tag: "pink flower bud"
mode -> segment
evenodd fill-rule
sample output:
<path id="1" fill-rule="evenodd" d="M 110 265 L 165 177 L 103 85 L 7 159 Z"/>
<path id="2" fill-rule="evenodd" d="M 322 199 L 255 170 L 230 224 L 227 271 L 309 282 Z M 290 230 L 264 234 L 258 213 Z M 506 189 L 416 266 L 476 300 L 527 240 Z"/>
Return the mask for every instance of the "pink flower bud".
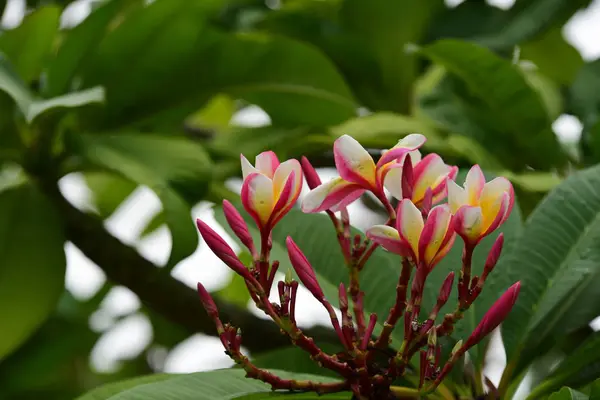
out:
<path id="1" fill-rule="evenodd" d="M 300 280 L 304 285 L 313 295 L 316 299 L 322 302 L 324 299 L 324 294 L 318 282 L 313 269 L 306 257 L 294 242 L 291 237 L 287 236 L 286 243 L 290 260 L 290 261 Z"/>
<path id="2" fill-rule="evenodd" d="M 439 308 L 443 307 L 448 300 L 451 293 L 452 287 L 454 280 L 455 274 L 454 272 L 450 272 L 444 281 L 440 290 L 437 302 Z"/>
<path id="3" fill-rule="evenodd" d="M 240 275 L 245 279 L 252 279 L 252 277 L 248 270 L 239 259 L 235 253 L 222 237 L 220 236 L 211 228 L 205 223 L 199 219 L 197 219 L 197 226 L 203 238 L 208 246 L 219 259 L 220 259 L 234 271 Z"/>
<path id="4" fill-rule="evenodd" d="M 338 294 L 339 300 L 339 305 L 341 310 L 348 309 L 348 299 L 346 291 L 346 289 L 343 283 L 340 283 L 339 288 Z"/>
<path id="5" fill-rule="evenodd" d="M 369 319 L 369 323 L 366 330 L 361 343 L 360 349 L 363 350 L 367 349 L 367 347 L 373 333 L 376 323 L 377 319 L 377 315 L 375 314 L 371 314 Z"/>
<path id="6" fill-rule="evenodd" d="M 484 281 L 487 276 L 493 269 L 497 263 L 499 259 L 503 247 L 504 239 L 504 234 L 500 233 L 493 245 L 487 257 L 484 268 L 484 272 L 482 278 Z"/>
<path id="7" fill-rule="evenodd" d="M 252 237 L 249 231 L 246 223 L 240 214 L 237 210 L 228 200 L 223 200 L 223 208 L 224 214 L 229 225 L 235 234 L 240 240 L 249 250 L 253 254 L 255 254 L 255 249 Z"/>
<path id="8" fill-rule="evenodd" d="M 413 176 L 413 166 L 410 154 L 406 154 L 402 169 L 402 175 L 401 180 L 402 192 L 403 198 L 410 199 L 412 198 L 414 177 Z"/>
<path id="9" fill-rule="evenodd" d="M 424 216 L 428 215 L 431 210 L 433 202 L 433 192 L 429 186 L 426 190 L 420 207 L 422 212 Z"/>
<path id="10" fill-rule="evenodd" d="M 301 159 L 301 163 L 302 169 L 308 185 L 311 190 L 321 185 L 321 181 L 316 171 L 311 164 L 307 158 L 304 155 Z"/>
<path id="11" fill-rule="evenodd" d="M 198 282 L 197 287 L 199 296 L 203 306 L 211 318 L 218 318 L 218 309 L 211 296 L 202 284 Z"/>
<path id="12" fill-rule="evenodd" d="M 486 313 L 479 324 L 465 343 L 463 347 L 463 352 L 467 350 L 479 342 L 496 328 L 506 319 L 517 299 L 520 289 L 521 282 L 517 282 L 508 289 L 490 308 Z"/>

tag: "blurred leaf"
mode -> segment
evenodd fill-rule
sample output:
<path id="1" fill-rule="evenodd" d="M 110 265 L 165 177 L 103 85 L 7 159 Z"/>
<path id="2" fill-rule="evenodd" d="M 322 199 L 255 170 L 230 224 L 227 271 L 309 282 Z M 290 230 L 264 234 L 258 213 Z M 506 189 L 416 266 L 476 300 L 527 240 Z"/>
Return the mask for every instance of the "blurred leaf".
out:
<path id="1" fill-rule="evenodd" d="M 158 0 L 126 20 L 102 41 L 94 58 L 84 72 L 85 86 L 101 84 L 107 88 L 108 104 L 103 124 L 113 126 L 124 123 L 134 123 L 144 125 L 179 124 L 216 94 L 223 93 L 238 96 L 265 109 L 274 121 L 290 125 L 301 123 L 316 125 L 326 125 L 340 122 L 355 114 L 355 105 L 343 80 L 326 57 L 312 47 L 286 38 L 251 35 L 237 35 L 225 34 L 207 27 L 204 21 L 210 14 L 211 4 L 217 1 L 195 3 L 192 8 L 187 0 Z"/>
<path id="2" fill-rule="evenodd" d="M 14 66 L 18 74 L 25 82 L 29 83 L 37 79 L 42 69 L 44 61 L 49 54 L 58 29 L 61 10 L 58 6 L 45 6 L 34 10 L 31 14 L 26 15 L 21 25 L 14 29 L 4 32 L 0 37 L 0 50 L 4 53 Z"/>
<path id="3" fill-rule="evenodd" d="M 77 398 L 76 400 L 107 400 L 119 394 L 119 393 L 127 391 L 136 387 L 152 383 L 161 382 L 177 377 L 177 375 L 167 374 L 155 374 L 151 375 L 137 377 L 130 379 L 106 384 L 96 388 Z"/>
<path id="4" fill-rule="evenodd" d="M 572 175 L 553 190 L 531 215 L 515 248 L 502 259 L 496 269 L 503 273 L 491 275 L 486 290 L 498 293 L 519 279 L 522 285 L 519 298 L 507 320 L 502 325 L 503 340 L 505 345 L 510 371 L 518 361 L 519 356 L 524 363 L 528 358 L 539 354 L 527 354 L 529 347 L 542 340 L 554 330 L 571 303 L 575 300 L 584 283 L 598 272 L 597 266 L 600 261 L 600 254 L 595 244 L 600 236 L 600 193 L 595 189 L 600 186 L 598 168 L 591 168 Z M 588 307 L 596 307 L 592 303 Z"/>
<path id="5" fill-rule="evenodd" d="M 227 129 L 235 111 L 235 103 L 231 97 L 224 95 L 216 95 L 199 111 L 188 118 L 187 123 L 195 127 L 214 129 L 218 132 Z"/>
<path id="6" fill-rule="evenodd" d="M 594 88 L 600 85 L 600 59 L 586 63 L 579 71 L 573 83 L 569 89 L 568 97 L 569 103 L 569 111 L 578 117 L 583 124 L 583 129 L 581 143 L 584 156 L 590 165 L 600 160 L 600 94 Z"/>
<path id="7" fill-rule="evenodd" d="M 564 385 L 570 385 L 575 382 L 579 387 L 591 382 L 580 379 L 582 376 L 581 372 L 587 367 L 596 364 L 600 361 L 600 333 L 595 333 L 582 343 L 564 359 L 547 379 L 534 389 L 530 395 L 530 398 L 538 398 L 559 388 Z"/>
<path id="8" fill-rule="evenodd" d="M 85 178 L 86 182 L 93 194 L 92 199 L 93 204 L 98 211 L 101 217 L 105 219 L 112 215 L 125 199 L 131 195 L 138 185 L 138 184 L 117 174 L 102 172 L 85 172 Z"/>
<path id="9" fill-rule="evenodd" d="M 0 54 L 0 90 L 6 93 L 15 103 L 23 115 L 27 115 L 30 106 L 33 101 L 33 98 L 26 85 L 16 74 L 13 70 L 11 64 Z"/>
<path id="10" fill-rule="evenodd" d="M 231 278 L 227 285 L 218 291 L 213 294 L 216 296 L 225 299 L 231 303 L 237 305 L 243 309 L 247 308 L 248 304 L 250 300 L 250 296 L 247 287 L 243 278 L 237 274 L 233 273 L 235 274 L 231 274 Z M 246 253 L 241 253 L 240 258 L 243 262 L 242 256 Z M 245 265 L 249 265 L 246 262 Z"/>
<path id="11" fill-rule="evenodd" d="M 577 49 L 567 42 L 563 36 L 561 27 L 558 26 L 553 28 L 540 37 L 521 45 L 520 58 L 523 60 L 528 60 L 534 63 L 539 69 L 541 73 L 559 84 L 571 84 L 579 70 L 584 64 L 583 59 Z"/>
<path id="12" fill-rule="evenodd" d="M 0 261 L 0 318 L 3 322 L 0 340 L 0 361 L 27 340 L 46 319 L 54 309 L 64 286 L 64 277 L 66 263 L 64 249 L 64 238 L 58 213 L 50 202 L 30 182 L 0 191 Z"/>
<path id="13" fill-rule="evenodd" d="M 496 129 L 496 135 L 485 134 L 485 131 L 477 127 L 477 123 L 468 129 L 477 132 L 475 139 L 491 150 L 503 145 L 506 152 L 515 151 L 526 155 L 527 163 L 535 168 L 548 168 L 555 165 L 562 165 L 566 159 L 551 128 L 551 120 L 542 100 L 528 84 L 522 73 L 517 67 L 495 55 L 489 50 L 474 44 L 449 39 L 439 41 L 420 50 L 421 53 L 437 63 L 442 65 L 454 76 L 462 81 L 472 96 L 476 98 L 478 110 L 464 108 L 452 117 L 461 119 L 457 123 L 464 123 L 465 114 L 475 122 L 486 118 L 490 119 L 488 123 Z M 486 105 L 489 109 L 483 110 L 480 105 Z"/>
<path id="14" fill-rule="evenodd" d="M 282 392 L 273 393 L 270 387 L 264 383 L 257 380 L 245 378 L 245 371 L 236 369 L 227 369 L 214 371 L 197 373 L 180 376 L 154 383 L 138 386 L 108 398 L 112 400 L 211 400 L 244 399 L 258 400 L 275 398 L 312 400 L 313 399 L 348 399 L 349 393 L 342 393 L 318 396 L 317 394 L 305 393 L 293 394 Z M 274 370 L 270 372 L 289 379 L 309 379 L 319 381 L 330 381 L 332 379 L 313 375 L 287 373 L 283 371 Z M 102 397 L 94 400 L 104 400 Z"/>
<path id="15" fill-rule="evenodd" d="M 31 123 L 51 112 L 55 113 L 61 110 L 77 108 L 96 103 L 104 103 L 105 97 L 105 93 L 103 87 L 97 87 L 77 92 L 70 93 L 65 95 L 53 98 L 47 100 L 35 101 L 29 107 L 26 117 L 27 122 Z"/>
<path id="16" fill-rule="evenodd" d="M 597 379 L 592 386 L 590 394 L 590 399 L 593 400 L 600 399 L 600 379 Z"/>
<path id="17" fill-rule="evenodd" d="M 523 66 L 523 73 L 528 83 L 537 93 L 544 105 L 549 118 L 553 121 L 561 115 L 563 110 L 563 100 L 559 85 L 557 83 L 535 70 L 530 70 Z"/>
<path id="18" fill-rule="evenodd" d="M 485 46 L 499 50 L 510 50 L 521 43 L 538 37 L 557 24 L 564 24 L 578 9 L 588 6 L 591 0 L 517 0 L 514 6 L 509 10 L 505 21 L 498 31 L 487 35 L 482 35 L 473 39 Z"/>
<path id="19" fill-rule="evenodd" d="M 560 391 L 555 393 L 550 396 L 548 400 L 586 400 L 590 398 L 586 395 L 573 389 L 567 387 L 563 387 Z"/>
<path id="20" fill-rule="evenodd" d="M 75 152 L 92 164 L 120 174 L 130 180 L 147 186 L 154 190 L 161 200 L 173 241 L 172 248 L 167 267 L 171 268 L 180 261 L 191 254 L 197 248 L 198 236 L 192 222 L 190 206 L 174 188 L 192 184 L 198 186 L 206 185 L 210 177 L 210 161 L 202 147 L 185 139 L 164 137 L 153 135 L 121 134 L 117 135 L 81 135 L 72 137 Z"/>
<path id="21" fill-rule="evenodd" d="M 153 217 L 149 221 L 140 234 L 140 239 L 147 237 L 156 231 L 167 223 L 164 211 L 160 211 L 155 213 Z"/>
<path id="22" fill-rule="evenodd" d="M 124 7 L 134 3 L 142 3 L 138 0 L 110 0 L 104 2 L 96 9 L 82 22 L 74 28 L 66 33 L 55 57 L 50 60 L 46 69 L 47 78 L 43 92 L 48 97 L 55 97 L 69 91 L 71 82 L 80 68 L 94 51 L 109 29 L 109 25 Z"/>
<path id="23" fill-rule="evenodd" d="M 408 44 L 419 43 L 426 33 L 430 23 L 438 13 L 444 10 L 444 2 L 440 0 L 433 0 L 425 2 L 417 0 L 345 0 L 340 11 L 340 19 L 343 26 L 355 36 L 358 46 L 363 46 L 371 52 L 377 62 L 377 68 L 380 72 L 383 85 L 383 92 L 378 94 L 387 98 L 386 109 L 406 114 L 409 110 L 413 84 L 418 75 L 418 63 L 414 54 L 407 52 L 405 48 Z M 399 16 L 403 17 L 400 24 L 398 20 Z"/>

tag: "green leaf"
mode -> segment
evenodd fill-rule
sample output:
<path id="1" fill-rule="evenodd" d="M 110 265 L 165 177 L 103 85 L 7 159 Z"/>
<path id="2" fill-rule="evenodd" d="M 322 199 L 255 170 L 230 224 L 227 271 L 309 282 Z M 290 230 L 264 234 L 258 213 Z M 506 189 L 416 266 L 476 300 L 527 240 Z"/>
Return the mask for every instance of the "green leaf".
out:
<path id="1" fill-rule="evenodd" d="M 0 361 L 27 340 L 46 319 L 54 309 L 61 293 L 63 292 L 66 261 L 64 251 L 64 238 L 58 213 L 51 203 L 29 182 L 0 191 L 0 268 L 0 318 L 3 322 L 0 340 Z"/>
<path id="2" fill-rule="evenodd" d="M 230 280 L 225 287 L 214 293 L 215 296 L 225 299 L 229 302 L 238 306 L 243 309 L 247 308 L 250 299 L 250 295 L 244 280 L 242 277 L 236 274 L 232 274 Z M 239 256 L 246 266 L 250 264 L 249 262 L 245 262 L 244 258 L 250 258 L 251 262 L 251 257 L 248 253 L 241 253 Z"/>
<path id="3" fill-rule="evenodd" d="M 560 84 L 571 84 L 579 70 L 584 64 L 583 58 L 578 51 L 564 39 L 561 27 L 555 27 L 539 37 L 522 45 L 521 48 L 520 59 L 527 60 L 533 62 L 538 68 L 541 73 Z"/>
<path id="4" fill-rule="evenodd" d="M 305 400 L 314 399 L 342 399 L 347 400 L 352 396 L 348 393 L 344 393 L 320 396 L 310 393 L 291 394 L 284 392 L 277 392 L 273 393 L 268 385 L 256 380 L 245 378 L 245 371 L 237 369 L 227 369 L 208 372 L 195 373 L 172 378 L 165 381 L 138 386 L 108 398 L 112 400 L 214 400 L 247 399 L 257 400 L 275 398 L 301 399 Z M 292 374 L 281 371 L 273 370 L 272 372 L 287 379 L 307 379 L 324 382 L 331 381 L 331 379 L 313 375 L 297 374 Z"/>
<path id="5" fill-rule="evenodd" d="M 260 368 L 269 369 L 282 369 L 290 372 L 299 373 L 305 373 L 330 376 L 335 378 L 335 372 L 329 370 L 319 366 L 305 351 L 297 347 L 287 347 L 259 354 L 250 358 L 253 364 Z M 344 350 L 342 347 L 333 345 L 326 343 L 319 343 L 319 347 L 325 352 L 329 354 L 335 354 Z"/>
<path id="6" fill-rule="evenodd" d="M 501 260 L 496 269 L 503 272 L 494 274 L 490 278 L 489 287 L 491 291 L 502 290 L 519 279 L 522 284 L 519 298 L 507 320 L 503 323 L 502 332 L 509 363 L 516 363 L 519 355 L 525 359 L 531 356 L 522 353 L 531 345 L 542 340 L 558 327 L 558 323 L 576 297 L 584 282 L 598 273 L 597 265 L 600 260 L 600 253 L 595 245 L 600 236 L 600 193 L 597 189 L 600 185 L 600 166 L 575 173 L 558 186 L 548 195 L 531 215 L 514 250 Z"/>
<path id="7" fill-rule="evenodd" d="M 49 113 L 56 113 L 61 110 L 70 109 L 86 106 L 92 104 L 103 103 L 105 99 L 105 91 L 101 86 L 77 92 L 75 92 L 46 100 L 35 101 L 30 104 L 26 117 L 27 123 L 33 123 L 37 119 L 43 117 Z"/>
<path id="8" fill-rule="evenodd" d="M 49 54 L 58 29 L 61 10 L 59 6 L 43 6 L 25 17 L 21 25 L 12 30 L 4 32 L 0 38 L 0 50 L 4 53 L 14 66 L 18 74 L 25 82 L 29 83 L 37 79 L 42 69 L 45 59 Z"/>
<path id="9" fill-rule="evenodd" d="M 177 375 L 167 374 L 153 374 L 150 375 L 132 378 L 127 380 L 109 383 L 96 388 L 77 398 L 76 400 L 107 400 L 120 393 L 139 386 L 154 383 L 166 381 L 177 377 Z"/>
<path id="10" fill-rule="evenodd" d="M 171 268 L 194 251 L 198 243 L 198 236 L 192 222 L 190 205 L 180 192 L 189 187 L 206 188 L 210 175 L 210 161 L 202 147 L 186 139 L 153 135 L 121 134 L 117 135 L 86 135 L 72 136 L 74 151 L 91 164 L 115 172 L 132 181 L 150 187 L 161 200 L 173 242 L 172 248 L 167 267 Z"/>
<path id="11" fill-rule="evenodd" d="M 85 86 L 104 85 L 108 94 L 107 110 L 102 117 L 106 127 L 126 123 L 180 126 L 180 122 L 217 94 L 224 93 L 258 105 L 270 115 L 273 121 L 294 126 L 298 124 L 325 125 L 339 123 L 354 115 L 356 106 L 344 81 L 328 59 L 311 46 L 282 37 L 270 37 L 253 34 L 226 34 L 209 28 L 204 21 L 210 14 L 203 1 L 192 6 L 185 0 L 158 0 L 128 18 L 102 41 L 93 60 L 84 71 Z"/>
<path id="12" fill-rule="evenodd" d="M 475 44 L 449 39 L 440 41 L 420 49 L 421 54 L 446 68 L 449 73 L 460 81 L 475 107 L 468 108 L 454 115 L 455 119 L 469 118 L 476 122 L 485 119 L 502 136 L 485 134 L 480 128 L 472 127 L 479 132 L 476 139 L 489 149 L 501 146 L 510 154 L 510 150 L 527 154 L 527 163 L 533 168 L 547 168 L 554 165 L 560 165 L 566 161 L 566 157 L 562 152 L 558 142 L 551 129 L 551 120 L 542 99 L 528 83 L 521 70 L 516 66 L 494 54 L 489 50 Z"/>
<path id="13" fill-rule="evenodd" d="M 138 184 L 119 175 L 103 172 L 86 172 L 84 176 L 87 184 L 92 192 L 92 202 L 102 218 L 107 218 L 112 215 L 124 200 L 131 195 L 138 185 Z"/>
<path id="14" fill-rule="evenodd" d="M 30 106 L 33 101 L 33 98 L 26 85 L 17 75 L 8 61 L 0 54 L 0 90 L 6 93 L 15 103 L 23 115 L 27 115 Z"/>
<path id="15" fill-rule="evenodd" d="M 48 64 L 46 70 L 47 82 L 43 93 L 48 97 L 55 97 L 69 91 L 71 82 L 80 68 L 95 50 L 107 32 L 110 24 L 125 7 L 132 4 L 141 3 L 137 0 L 108 0 L 95 10 L 82 22 L 66 34 L 55 56 Z"/>
<path id="16" fill-rule="evenodd" d="M 572 1 L 556 0 L 518 0 L 508 13 L 506 20 L 499 31 L 486 35 L 474 38 L 477 41 L 483 45 L 498 50 L 512 50 L 516 45 L 535 38 L 549 29 L 556 25 L 562 25 L 579 9 L 588 6 L 591 0 L 576 0 Z"/>
<path id="17" fill-rule="evenodd" d="M 599 399 L 600 399 L 600 379 L 597 379 L 592 386 L 590 394 L 590 399 L 594 400 Z"/>
<path id="18" fill-rule="evenodd" d="M 419 43 L 426 33 L 430 23 L 436 14 L 444 10 L 444 2 L 440 0 L 422 2 L 418 0 L 347 0 L 342 3 L 340 14 L 341 23 L 355 39 L 355 47 L 363 47 L 370 52 L 377 63 L 377 70 L 381 75 L 381 91 L 379 95 L 386 97 L 386 109 L 406 114 L 409 110 L 413 83 L 419 74 L 419 66 L 415 55 L 406 51 L 406 45 L 414 43 Z"/>
<path id="19" fill-rule="evenodd" d="M 567 355 L 547 379 L 532 391 L 529 398 L 537 398 L 559 388 L 564 385 L 570 385 L 574 384 L 578 387 L 583 386 L 591 381 L 583 379 L 584 374 L 581 373 L 585 368 L 600 363 L 600 333 L 597 332 L 592 335 L 574 350 Z"/>
<path id="20" fill-rule="evenodd" d="M 590 398 L 586 395 L 573 389 L 567 387 L 563 387 L 560 391 L 555 393 L 550 396 L 548 400 L 586 400 Z"/>

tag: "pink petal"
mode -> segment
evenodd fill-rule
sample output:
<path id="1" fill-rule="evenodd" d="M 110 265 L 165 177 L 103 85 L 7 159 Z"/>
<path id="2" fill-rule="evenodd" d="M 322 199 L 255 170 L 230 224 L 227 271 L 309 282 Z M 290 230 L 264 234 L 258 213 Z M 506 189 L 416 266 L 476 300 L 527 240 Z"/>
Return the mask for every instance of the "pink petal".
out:
<path id="1" fill-rule="evenodd" d="M 452 218 L 449 207 L 446 205 L 441 205 L 433 208 L 430 212 L 421 234 L 418 246 L 419 246 L 419 259 L 428 265 L 432 262 L 443 244 L 449 230 L 453 230 L 450 225 Z"/>
<path id="2" fill-rule="evenodd" d="M 427 188 L 431 188 L 434 195 L 438 194 L 444 190 L 445 181 L 451 169 L 446 165 L 440 156 L 432 153 L 428 155 L 414 168 L 413 177 L 413 190 L 412 199 L 415 204 L 420 203 L 424 195 Z"/>
<path id="3" fill-rule="evenodd" d="M 278 200 L 273 208 L 272 215 L 271 219 L 269 223 L 270 228 L 273 228 L 280 219 L 288 213 L 293 206 L 298 197 L 299 193 L 294 191 L 295 180 L 296 180 L 294 171 L 292 171 L 287 180 Z"/>
<path id="4" fill-rule="evenodd" d="M 410 255 L 409 245 L 402 240 L 397 230 L 392 227 L 384 225 L 375 225 L 366 232 L 367 237 L 384 248 L 389 251 L 406 257 Z"/>
<path id="5" fill-rule="evenodd" d="M 337 170 L 342 178 L 349 182 L 361 185 L 365 188 L 376 188 L 376 173 L 375 164 L 372 158 L 366 150 L 353 138 L 347 135 L 343 135 L 334 142 L 334 158 Z"/>
<path id="6" fill-rule="evenodd" d="M 462 237 L 465 242 L 474 243 L 481 239 L 484 226 L 484 218 L 480 207 L 470 206 L 466 205 L 461 207 L 456 214 L 456 217 L 454 221 L 454 230 Z"/>
<path id="7" fill-rule="evenodd" d="M 382 157 L 380 159 L 377 164 L 378 167 L 390 162 L 394 160 L 400 159 L 403 155 L 407 153 L 418 149 L 424 144 L 426 140 L 425 136 L 418 134 L 410 134 L 405 137 L 398 142 L 393 148 L 383 153 Z"/>
<path id="8" fill-rule="evenodd" d="M 358 198 L 365 190 L 359 185 L 348 182 L 339 177 L 331 180 L 319 186 L 307 194 L 302 203 L 302 210 L 307 213 L 311 213 L 324 211 L 330 209 L 338 204 L 343 202 L 347 204 L 347 198 L 354 199 Z"/>
<path id="9" fill-rule="evenodd" d="M 465 180 L 464 187 L 467 193 L 468 197 L 468 205 L 478 205 L 479 199 L 482 192 L 486 183 L 484 175 L 479 165 L 474 165 L 469 171 Z"/>
<path id="10" fill-rule="evenodd" d="M 421 236 L 424 225 L 423 219 L 421 213 L 415 205 L 408 199 L 402 199 L 398 207 L 397 224 L 397 229 L 402 239 L 409 244 L 414 256 L 413 258 L 417 261 L 419 250 L 419 240 Z"/>
<path id="11" fill-rule="evenodd" d="M 268 221 L 272 212 L 274 204 L 273 185 L 271 180 L 261 173 L 252 173 L 246 177 L 242 186 L 241 199 L 245 209 L 255 220 L 259 227 L 263 227 Z"/>
<path id="12" fill-rule="evenodd" d="M 252 166 L 252 164 L 242 155 L 244 154 L 240 154 L 241 166 L 243 179 L 247 178 L 247 176 L 253 173 L 260 173 L 260 171 Z"/>
<path id="13" fill-rule="evenodd" d="M 280 163 L 276 154 L 272 151 L 263 152 L 256 156 L 255 162 L 255 166 L 258 170 L 269 178 L 273 178 L 273 176 Z"/>

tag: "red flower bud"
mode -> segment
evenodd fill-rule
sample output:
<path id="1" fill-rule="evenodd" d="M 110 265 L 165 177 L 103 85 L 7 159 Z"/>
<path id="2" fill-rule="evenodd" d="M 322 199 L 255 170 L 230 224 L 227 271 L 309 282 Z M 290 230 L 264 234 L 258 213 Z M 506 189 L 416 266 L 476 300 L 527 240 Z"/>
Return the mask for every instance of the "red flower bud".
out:
<path id="1" fill-rule="evenodd" d="M 493 270 L 499 259 L 503 247 L 504 239 L 504 234 L 500 233 L 493 245 L 487 257 L 484 268 L 484 271 L 482 275 L 482 280 L 485 280 L 488 274 Z"/>
<path id="2" fill-rule="evenodd" d="M 369 342 L 373 333 L 377 320 L 377 315 L 375 314 L 371 314 L 369 319 L 369 323 L 366 330 L 364 335 L 362 341 L 360 348 L 362 350 L 366 350 Z"/>
<path id="3" fill-rule="evenodd" d="M 347 310 L 348 308 L 348 299 L 346 289 L 343 283 L 340 283 L 338 293 L 340 310 Z"/>
<path id="4" fill-rule="evenodd" d="M 205 223 L 199 219 L 197 219 L 197 226 L 203 238 L 208 246 L 219 259 L 220 259 L 233 270 L 247 280 L 252 280 L 253 278 L 248 270 L 239 259 L 235 253 L 222 237 L 220 236 L 211 228 Z"/>
<path id="5" fill-rule="evenodd" d="M 463 352 L 480 342 L 484 337 L 490 333 L 504 321 L 510 312 L 517 299 L 520 289 L 520 282 L 517 282 L 508 289 L 490 308 L 486 313 L 479 324 L 465 343 L 463 347 Z"/>
<path id="6" fill-rule="evenodd" d="M 218 318 L 218 309 L 211 296 L 202 284 L 198 282 L 197 287 L 199 296 L 203 306 L 211 318 Z"/>
<path id="7" fill-rule="evenodd" d="M 300 280 L 304 285 L 313 295 L 316 299 L 322 302 L 324 299 L 324 294 L 318 282 L 313 269 L 306 257 L 294 242 L 291 237 L 287 236 L 286 243 L 290 260 L 290 261 Z"/>
<path id="8" fill-rule="evenodd" d="M 444 281 L 441 287 L 437 301 L 438 310 L 447 302 L 451 292 L 455 274 L 454 272 L 450 272 Z"/>
<path id="9" fill-rule="evenodd" d="M 249 250 L 254 256 L 255 253 L 255 249 L 252 237 L 249 231 L 246 223 L 238 211 L 228 200 L 223 200 L 223 209 L 225 217 L 229 225 L 235 234 L 240 240 Z"/>
<path id="10" fill-rule="evenodd" d="M 413 169 L 412 160 L 410 154 L 406 154 L 403 164 L 402 169 L 401 185 L 402 189 L 402 194 L 403 198 L 407 199 L 411 199 L 412 197 L 414 179 L 413 174 Z"/>
<path id="11" fill-rule="evenodd" d="M 321 185 L 321 181 L 316 171 L 307 158 L 303 156 L 301 159 L 301 163 L 302 169 L 308 185 L 311 190 Z"/>

